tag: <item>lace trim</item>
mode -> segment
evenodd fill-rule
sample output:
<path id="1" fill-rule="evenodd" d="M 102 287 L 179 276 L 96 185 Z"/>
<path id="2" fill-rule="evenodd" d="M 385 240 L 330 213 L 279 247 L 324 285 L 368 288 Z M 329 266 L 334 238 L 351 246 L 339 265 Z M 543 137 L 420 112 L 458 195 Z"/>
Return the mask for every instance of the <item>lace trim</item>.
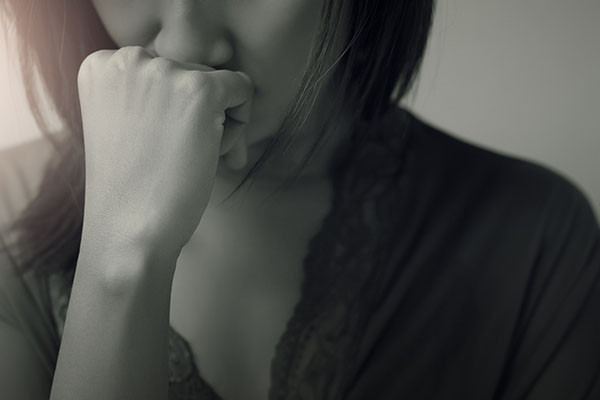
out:
<path id="1" fill-rule="evenodd" d="M 406 150 L 409 145 L 411 115 L 403 109 L 388 115 L 377 128 L 364 135 L 367 141 L 353 143 L 339 160 L 338 167 L 334 172 L 334 204 L 320 231 L 310 240 L 308 252 L 304 260 L 305 275 L 302 285 L 302 296 L 294 311 L 278 344 L 271 365 L 271 385 L 269 400 L 295 400 L 340 399 L 349 388 L 362 362 L 359 356 L 365 350 L 361 347 L 372 312 L 380 301 L 395 265 L 392 255 L 393 250 L 394 230 L 399 224 L 397 213 L 399 198 L 399 186 Z M 169 376 L 171 400 L 216 400 L 221 398 L 199 375 L 189 344 L 171 327 L 169 333 Z M 49 284 L 53 313 L 57 331 L 62 335 L 70 291 L 70 279 L 56 275 L 51 277 Z M 398 132 L 399 127 L 405 127 L 404 131 Z"/>
<path id="2" fill-rule="evenodd" d="M 391 273 L 397 268 L 392 253 L 395 247 L 393 241 L 397 236 L 394 232 L 400 222 L 397 213 L 405 156 L 409 143 L 412 118 L 405 110 L 397 110 L 370 133 L 366 142 L 352 145 L 346 161 L 342 161 L 335 177 L 335 196 L 332 211 L 325 219 L 322 230 L 312 239 L 305 263 L 305 277 L 302 290 L 302 301 L 297 305 L 296 318 L 292 320 L 277 348 L 278 357 L 273 361 L 270 399 L 341 399 L 350 387 L 362 361 L 359 355 L 364 353 L 363 342 L 366 327 L 383 294 Z"/>

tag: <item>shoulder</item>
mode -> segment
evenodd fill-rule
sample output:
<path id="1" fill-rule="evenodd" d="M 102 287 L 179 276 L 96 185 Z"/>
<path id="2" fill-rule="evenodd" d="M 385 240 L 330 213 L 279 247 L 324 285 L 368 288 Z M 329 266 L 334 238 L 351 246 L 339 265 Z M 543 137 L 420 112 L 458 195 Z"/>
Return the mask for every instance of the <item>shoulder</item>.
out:
<path id="1" fill-rule="evenodd" d="M 575 274 L 578 267 L 600 271 L 600 228 L 597 217 L 588 198 L 579 186 L 559 172 L 549 167 L 467 142 L 430 125 L 407 111 L 399 110 L 397 114 L 387 117 L 381 126 L 385 135 L 397 138 L 408 130 L 405 146 L 394 147 L 395 139 L 388 139 L 389 148 L 395 148 L 393 159 L 401 160 L 400 172 L 395 174 L 392 180 L 385 178 L 385 196 L 378 196 L 379 208 L 387 211 L 379 213 L 381 226 L 396 231 L 394 245 L 413 240 L 428 253 L 434 245 L 438 257 L 455 259 L 466 265 L 487 265 L 489 270 L 501 270 L 509 265 L 514 270 L 527 271 L 537 266 L 539 275 L 544 270 L 550 273 L 555 265 L 563 265 L 566 273 Z M 386 175 L 378 174 L 377 180 Z M 494 260 L 494 269 L 489 265 Z"/>
<path id="2" fill-rule="evenodd" d="M 488 207 L 497 211 L 503 211 L 514 218 L 525 216 L 537 216 L 552 224 L 570 217 L 569 212 L 578 213 L 582 223 L 588 226 L 590 230 L 598 229 L 598 221 L 588 198 L 577 184 L 557 170 L 545 165 L 474 144 L 443 131 L 425 122 L 410 112 L 400 109 L 396 115 L 387 118 L 387 128 L 392 134 L 399 129 L 398 119 L 405 119 L 411 133 L 408 143 L 406 167 L 413 178 L 414 190 L 419 190 L 422 195 L 431 201 L 448 202 L 478 209 Z"/>
<path id="3" fill-rule="evenodd" d="M 428 124 L 408 112 L 401 110 L 383 120 L 383 133 L 392 137 L 387 142 L 403 165 L 388 186 L 377 212 L 363 213 L 371 218 L 376 215 L 390 237 L 387 267 L 377 267 L 377 275 L 384 288 L 375 290 L 386 300 L 367 312 L 386 322 L 366 328 L 373 332 L 385 325 L 384 335 L 373 334 L 388 369 L 395 354 L 402 359 L 406 350 L 396 338 L 406 334 L 406 326 L 412 326 L 414 332 L 425 332 L 420 341 L 409 340 L 407 345 L 412 349 L 421 344 L 430 352 L 432 369 L 442 371 L 435 352 L 430 351 L 434 342 L 439 349 L 448 344 L 444 356 L 449 360 L 456 353 L 458 365 L 468 359 L 464 365 L 475 366 L 474 375 L 487 374 L 492 369 L 482 369 L 477 360 L 485 360 L 490 368 L 502 368 L 510 379 L 507 385 L 516 398 L 528 397 L 522 391 L 532 387 L 536 398 L 573 398 L 572 393 L 580 393 L 594 380 L 600 354 L 597 338 L 600 331 L 600 228 L 589 201 L 580 188 L 560 173 L 548 167 L 466 142 Z M 407 129 L 409 134 L 404 146 L 393 146 Z"/>
<path id="4" fill-rule="evenodd" d="M 0 229 L 4 228 L 14 218 L 20 213 L 25 206 L 35 195 L 42 178 L 46 165 L 55 153 L 55 149 L 50 141 L 44 138 L 39 138 L 27 142 L 0 150 L 0 185 L 1 189 L 0 194 Z"/>

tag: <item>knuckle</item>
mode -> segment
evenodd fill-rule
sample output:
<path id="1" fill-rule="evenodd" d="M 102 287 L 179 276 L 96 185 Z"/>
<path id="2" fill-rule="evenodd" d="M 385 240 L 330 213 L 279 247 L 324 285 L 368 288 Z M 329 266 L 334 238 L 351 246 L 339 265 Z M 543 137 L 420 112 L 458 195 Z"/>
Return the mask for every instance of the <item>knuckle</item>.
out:
<path id="1" fill-rule="evenodd" d="M 113 55 L 110 60 L 110 65 L 120 71 L 125 70 L 131 65 L 135 63 L 139 62 L 145 58 L 149 57 L 149 55 L 143 47 L 139 46 L 127 46 L 118 49 Z"/>
<path id="2" fill-rule="evenodd" d="M 86 56 L 81 63 L 79 68 L 79 72 L 82 73 L 90 68 L 94 58 L 96 57 L 96 53 L 91 53 Z"/>
<path id="3" fill-rule="evenodd" d="M 134 57 L 137 58 L 143 58 L 148 56 L 149 54 L 144 47 L 137 45 L 133 45 L 135 46 L 128 46 L 123 48 Z"/>
<path id="4" fill-rule="evenodd" d="M 100 58 L 102 51 L 97 51 L 89 54 L 84 58 L 80 65 L 79 69 L 79 73 L 83 73 L 88 72 L 97 61 Z"/>
<path id="5" fill-rule="evenodd" d="M 185 73 L 182 79 L 182 84 L 188 88 L 192 93 L 208 95 L 214 91 L 215 84 L 213 80 L 206 74 L 201 71 L 192 71 Z"/>
<path id="6" fill-rule="evenodd" d="M 174 67 L 173 68 L 173 63 L 169 60 L 160 56 L 149 61 L 145 67 L 145 72 L 151 76 L 161 77 L 173 71 Z"/>
<path id="7" fill-rule="evenodd" d="M 139 63 L 145 60 L 151 59 L 150 54 L 146 51 L 144 47 L 136 45 L 137 46 L 128 46 L 123 48 L 126 59 L 130 64 Z"/>
<path id="8" fill-rule="evenodd" d="M 79 88 L 80 88 L 85 85 L 88 79 L 88 77 L 90 73 L 91 66 L 90 65 L 91 61 L 89 60 L 89 56 L 84 59 L 84 60 L 80 66 L 77 75 L 77 84 Z"/>
<path id="9" fill-rule="evenodd" d="M 89 54 L 84 58 L 79 67 L 77 74 L 77 83 L 78 87 L 85 85 L 91 75 L 93 70 L 98 68 L 98 64 L 101 64 L 103 60 L 109 57 L 110 51 L 106 50 L 99 50 Z"/>
<path id="10" fill-rule="evenodd" d="M 114 54 L 126 58 L 131 59 L 135 59 L 144 58 L 144 56 L 148 54 L 144 48 L 136 45 L 137 46 L 125 46 L 118 49 Z"/>

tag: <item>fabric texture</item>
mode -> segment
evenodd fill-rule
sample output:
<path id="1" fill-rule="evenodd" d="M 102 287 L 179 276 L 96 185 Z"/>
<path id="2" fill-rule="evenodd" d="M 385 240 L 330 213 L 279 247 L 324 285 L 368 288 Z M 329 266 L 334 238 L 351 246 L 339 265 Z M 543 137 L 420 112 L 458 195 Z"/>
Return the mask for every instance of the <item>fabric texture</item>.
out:
<path id="1" fill-rule="evenodd" d="M 339 149 L 332 174 L 334 186 L 333 205 L 319 232 L 311 240 L 305 259 L 301 298 L 277 346 L 271 366 L 270 399 L 525 399 L 600 399 L 600 228 L 590 204 L 579 188 L 559 174 L 546 167 L 479 147 L 437 130 L 405 110 L 395 108 L 377 123 L 356 127 L 363 134 Z M 51 380 L 68 300 L 68 276 L 45 279 L 32 274 L 19 279 L 10 265 L 2 265 L 0 288 L 0 321 L 18 328 L 38 354 Z M 220 398 L 201 377 L 186 340 L 170 329 L 170 400 Z"/>

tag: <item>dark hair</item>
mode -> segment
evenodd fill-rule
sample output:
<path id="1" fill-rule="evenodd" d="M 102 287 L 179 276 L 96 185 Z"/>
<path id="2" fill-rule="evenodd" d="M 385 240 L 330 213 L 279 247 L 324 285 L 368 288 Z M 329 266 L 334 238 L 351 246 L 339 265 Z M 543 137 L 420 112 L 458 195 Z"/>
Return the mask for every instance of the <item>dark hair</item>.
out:
<path id="1" fill-rule="evenodd" d="M 83 133 L 77 87 L 77 75 L 80 64 L 88 54 L 102 48 L 118 48 L 107 33 L 90 1 L 76 0 L 68 1 L 0 0 L 0 11 L 16 32 L 22 72 L 28 103 L 41 130 L 58 152 L 47 166 L 37 194 L 8 229 L 17 235 L 14 243 L 3 242 L 5 250 L 21 268 L 49 272 L 74 270 L 78 255 L 83 217 L 84 179 Z M 292 103 L 278 134 L 274 136 L 264 153 L 250 170 L 236 190 L 258 172 L 275 149 L 288 146 L 308 115 L 328 75 L 337 82 L 336 115 L 351 107 L 353 118 L 369 121 L 379 118 L 391 107 L 395 106 L 411 87 L 422 61 L 433 16 L 434 0 L 324 0 L 320 25 L 297 96 Z M 48 95 L 52 106 L 64 124 L 66 133 L 52 132 L 43 113 L 44 94 Z M 327 131 L 324 126 L 323 135 L 319 135 L 302 163 L 302 169 L 326 136 Z M 335 42 L 343 44 L 340 54 L 334 54 Z M 41 87 L 36 86 L 36 73 L 40 79 Z"/>

